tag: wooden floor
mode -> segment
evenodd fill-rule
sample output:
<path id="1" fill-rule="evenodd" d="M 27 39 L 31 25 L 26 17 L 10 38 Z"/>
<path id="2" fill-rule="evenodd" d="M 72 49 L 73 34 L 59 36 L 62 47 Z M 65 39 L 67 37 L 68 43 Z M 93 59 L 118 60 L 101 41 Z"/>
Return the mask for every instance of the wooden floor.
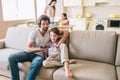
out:
<path id="1" fill-rule="evenodd" d="M 11 80 L 11 79 L 0 75 L 0 80 Z"/>

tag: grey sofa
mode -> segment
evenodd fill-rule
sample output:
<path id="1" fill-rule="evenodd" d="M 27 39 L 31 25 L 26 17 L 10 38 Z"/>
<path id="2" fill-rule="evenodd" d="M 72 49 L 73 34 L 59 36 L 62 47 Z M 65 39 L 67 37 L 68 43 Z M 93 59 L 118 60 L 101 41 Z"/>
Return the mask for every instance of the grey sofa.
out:
<path id="1" fill-rule="evenodd" d="M 37 76 L 36 80 L 120 80 L 120 36 L 115 33 L 116 32 L 108 31 L 90 31 L 72 30 L 74 31 L 71 31 L 68 41 L 69 40 L 68 44 L 69 54 L 70 59 L 75 59 L 77 60 L 77 64 L 70 64 L 70 67 L 74 75 L 74 78 L 70 79 L 66 78 L 65 76 L 64 67 L 54 68 L 46 68 L 42 67 L 42 68 L 39 72 L 38 76 Z M 6 37 L 5 39 L 0 40 L 0 75 L 10 77 L 10 73 L 8 65 L 8 56 L 11 54 L 13 54 L 22 50 L 26 50 L 26 44 L 28 36 L 28 35 L 34 28 L 15 27 L 10 27 L 7 32 Z M 28 72 L 31 62 L 25 62 L 23 63 L 19 63 L 20 72 L 20 76 L 21 80 L 25 80 L 25 78 Z"/>

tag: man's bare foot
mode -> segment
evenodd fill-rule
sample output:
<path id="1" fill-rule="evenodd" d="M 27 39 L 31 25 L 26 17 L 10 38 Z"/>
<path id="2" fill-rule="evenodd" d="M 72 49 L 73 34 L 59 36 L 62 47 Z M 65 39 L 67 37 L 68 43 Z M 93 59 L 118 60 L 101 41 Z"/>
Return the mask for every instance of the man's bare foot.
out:
<path id="1" fill-rule="evenodd" d="M 66 72 L 66 77 L 69 78 L 73 78 L 73 75 L 71 71 L 70 70 Z"/>
<path id="2" fill-rule="evenodd" d="M 69 64 L 76 64 L 77 62 L 77 60 L 71 60 L 70 59 Z"/>

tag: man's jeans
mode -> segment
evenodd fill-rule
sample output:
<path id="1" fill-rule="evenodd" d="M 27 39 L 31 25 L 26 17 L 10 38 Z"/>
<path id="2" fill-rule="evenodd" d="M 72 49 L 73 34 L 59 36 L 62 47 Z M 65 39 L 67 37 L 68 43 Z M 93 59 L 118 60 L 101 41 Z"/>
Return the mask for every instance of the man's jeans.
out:
<path id="1" fill-rule="evenodd" d="M 24 62 L 28 61 L 32 62 L 30 67 L 30 71 L 28 73 L 26 80 L 35 80 L 36 77 L 39 72 L 42 65 L 42 63 L 44 59 L 42 56 L 36 54 L 23 51 L 16 53 L 9 56 L 8 61 L 9 61 L 9 65 L 11 72 L 12 80 L 20 80 L 19 73 L 18 62 Z"/>

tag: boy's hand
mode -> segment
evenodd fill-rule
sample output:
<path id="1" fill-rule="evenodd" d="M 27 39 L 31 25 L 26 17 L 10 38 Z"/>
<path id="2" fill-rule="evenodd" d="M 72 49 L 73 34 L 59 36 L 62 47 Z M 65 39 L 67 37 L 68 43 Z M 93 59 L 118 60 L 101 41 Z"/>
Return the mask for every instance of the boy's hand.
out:
<path id="1" fill-rule="evenodd" d="M 46 60 L 53 60 L 53 59 L 50 55 L 47 59 L 46 57 Z"/>
<path id="2" fill-rule="evenodd" d="M 58 56 L 58 53 L 51 55 L 52 58 L 54 58 Z"/>

